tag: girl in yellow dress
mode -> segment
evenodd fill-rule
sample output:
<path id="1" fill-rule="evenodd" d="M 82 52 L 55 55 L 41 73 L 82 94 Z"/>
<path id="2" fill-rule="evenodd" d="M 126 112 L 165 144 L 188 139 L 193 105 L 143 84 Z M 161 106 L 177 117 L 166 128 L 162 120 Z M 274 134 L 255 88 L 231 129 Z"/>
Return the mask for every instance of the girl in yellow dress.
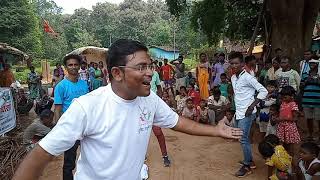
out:
<path id="1" fill-rule="evenodd" d="M 271 134 L 267 136 L 266 136 L 264 140 L 260 143 L 259 144 L 258 148 L 260 153 L 266 160 L 266 164 L 268 167 L 268 176 L 270 180 L 282 180 L 289 179 L 289 175 L 291 172 L 292 158 L 280 143 L 279 138 L 275 135 Z"/>

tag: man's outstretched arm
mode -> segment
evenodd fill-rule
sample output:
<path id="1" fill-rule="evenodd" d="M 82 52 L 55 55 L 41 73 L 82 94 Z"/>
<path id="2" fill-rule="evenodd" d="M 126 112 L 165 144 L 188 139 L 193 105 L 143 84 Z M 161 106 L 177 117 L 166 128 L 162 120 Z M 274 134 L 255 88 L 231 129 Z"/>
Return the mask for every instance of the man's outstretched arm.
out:
<path id="1" fill-rule="evenodd" d="M 13 179 L 11 180 L 32 180 L 39 179 L 44 169 L 47 165 L 54 157 L 43 149 L 38 145 L 25 157 L 25 158 L 19 166 L 19 167 L 15 173 Z"/>
<path id="2" fill-rule="evenodd" d="M 176 125 L 173 129 L 173 130 L 181 132 L 192 135 L 205 136 L 214 136 L 226 138 L 240 139 L 242 135 L 242 131 L 238 128 L 234 128 L 230 127 L 225 124 L 225 119 L 221 120 L 217 126 L 213 126 L 209 125 L 201 124 L 184 117 L 180 116 Z"/>

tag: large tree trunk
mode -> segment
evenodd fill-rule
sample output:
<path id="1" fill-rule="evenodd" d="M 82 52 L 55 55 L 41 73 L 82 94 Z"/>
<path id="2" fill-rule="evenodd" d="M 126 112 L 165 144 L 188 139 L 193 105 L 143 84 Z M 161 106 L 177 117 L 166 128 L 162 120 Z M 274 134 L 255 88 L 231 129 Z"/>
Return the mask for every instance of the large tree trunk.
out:
<path id="1" fill-rule="evenodd" d="M 312 35 L 313 30 L 320 7 L 320 0 L 268 0 L 268 8 L 271 14 L 272 24 L 271 44 L 273 49 L 280 48 L 284 51 L 284 54 L 289 56 L 292 58 L 294 66 L 297 66 L 303 55 L 303 51 L 311 47 Z"/>

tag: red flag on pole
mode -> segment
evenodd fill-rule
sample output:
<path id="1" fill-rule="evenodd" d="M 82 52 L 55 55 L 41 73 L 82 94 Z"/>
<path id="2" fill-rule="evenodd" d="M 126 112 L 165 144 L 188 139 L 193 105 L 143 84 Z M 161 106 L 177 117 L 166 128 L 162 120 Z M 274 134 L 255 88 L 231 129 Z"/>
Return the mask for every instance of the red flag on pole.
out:
<path id="1" fill-rule="evenodd" d="M 45 32 L 52 35 L 57 36 L 58 36 L 58 33 L 55 32 L 51 26 L 50 26 L 48 21 L 44 19 L 43 20 L 43 27 Z"/>

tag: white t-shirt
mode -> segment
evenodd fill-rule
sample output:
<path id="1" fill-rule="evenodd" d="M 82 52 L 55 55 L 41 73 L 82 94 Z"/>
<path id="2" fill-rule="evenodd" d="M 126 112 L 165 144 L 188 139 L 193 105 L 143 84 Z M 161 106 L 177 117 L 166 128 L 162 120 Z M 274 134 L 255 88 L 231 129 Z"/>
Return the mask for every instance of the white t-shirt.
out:
<path id="1" fill-rule="evenodd" d="M 224 106 L 229 104 L 229 100 L 225 97 L 224 96 L 220 96 L 219 100 L 217 102 L 214 98 L 214 96 L 210 96 L 208 99 L 208 103 L 209 105 L 220 106 Z"/>
<path id="2" fill-rule="evenodd" d="M 154 125 L 164 128 L 172 128 L 178 123 L 178 115 L 160 98 L 152 91 L 148 97 L 138 97 L 133 100 L 125 100 L 115 94 L 112 90 L 110 85 L 102 87 L 90 93 L 75 99 L 68 109 L 62 116 L 51 132 L 39 143 L 41 147 L 49 153 L 55 156 L 59 155 L 73 146 L 76 140 L 80 140 L 81 153 L 77 165 L 77 170 L 75 174 L 75 180 L 140 180 L 140 171 L 144 162 L 145 156 L 152 127 Z"/>

